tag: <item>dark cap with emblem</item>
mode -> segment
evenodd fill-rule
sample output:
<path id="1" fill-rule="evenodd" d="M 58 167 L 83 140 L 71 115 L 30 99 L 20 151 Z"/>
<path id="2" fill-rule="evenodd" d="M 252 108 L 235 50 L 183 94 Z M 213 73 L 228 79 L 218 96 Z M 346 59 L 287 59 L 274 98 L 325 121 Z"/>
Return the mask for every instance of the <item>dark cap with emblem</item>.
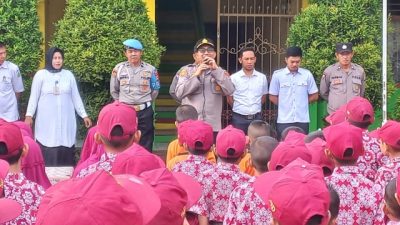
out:
<path id="1" fill-rule="evenodd" d="M 287 48 L 286 53 L 286 57 L 302 57 L 302 50 L 301 48 L 296 46 L 292 46 L 292 47 Z"/>
<path id="2" fill-rule="evenodd" d="M 336 46 L 336 53 L 351 52 L 352 52 L 352 48 L 353 44 L 350 42 L 348 43 L 337 43 Z"/>
<path id="3" fill-rule="evenodd" d="M 215 47 L 215 45 L 213 41 L 211 39 L 207 38 L 201 38 L 203 39 L 199 39 L 196 43 L 194 47 L 194 51 L 197 51 L 200 47 L 204 45 L 208 45 L 212 47 Z"/>

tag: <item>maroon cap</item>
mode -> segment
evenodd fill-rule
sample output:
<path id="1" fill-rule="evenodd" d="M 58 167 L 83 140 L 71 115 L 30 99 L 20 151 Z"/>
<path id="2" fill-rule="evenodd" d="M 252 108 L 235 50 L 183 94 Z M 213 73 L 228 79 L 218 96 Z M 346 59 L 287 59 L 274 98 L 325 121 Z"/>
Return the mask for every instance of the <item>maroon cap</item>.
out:
<path id="1" fill-rule="evenodd" d="M 143 180 L 137 177 L 130 175 L 114 176 L 104 171 L 99 171 L 82 179 L 76 178 L 64 181 L 48 189 L 43 197 L 38 211 L 36 224 L 41 225 L 52 224 L 96 225 L 147 224 L 156 214 L 160 208 L 160 200 L 151 187 Z M 64 216 L 67 211 L 69 216 Z"/>
<path id="2" fill-rule="evenodd" d="M 97 124 L 98 126 L 97 130 L 101 135 L 111 141 L 111 132 L 114 127 L 118 125 L 122 127 L 123 131 L 123 136 L 117 138 L 122 139 L 127 138 L 135 133 L 137 129 L 137 122 L 138 124 L 136 112 L 133 107 L 127 105 L 116 101 L 103 107 L 99 114 L 98 120 Z"/>
<path id="3" fill-rule="evenodd" d="M 343 105 L 335 111 L 333 112 L 325 118 L 325 121 L 331 125 L 334 125 L 346 121 L 346 111 L 347 105 L 345 104 Z"/>
<path id="4" fill-rule="evenodd" d="M 396 149 L 400 149 L 400 137 L 399 132 L 400 134 L 400 123 L 396 121 L 390 120 L 389 120 L 380 128 L 379 128 L 372 132 L 370 134 L 371 137 L 379 138 L 380 139 L 385 143 Z"/>
<path id="5" fill-rule="evenodd" d="M 1 123 L 0 124 L 0 142 L 4 142 L 6 146 L 8 151 L 7 153 L 8 154 L 0 155 L 0 159 L 4 159 L 15 155 L 23 148 L 24 144 L 21 132 L 19 128 L 19 127 L 12 123 L 7 122 Z"/>
<path id="6" fill-rule="evenodd" d="M 225 128 L 219 131 L 217 136 L 216 139 L 216 151 L 219 156 L 225 158 L 237 158 L 239 157 L 244 153 L 246 144 L 246 137 L 243 131 L 239 129 L 235 128 L 231 125 L 230 125 Z"/>
<path id="7" fill-rule="evenodd" d="M 362 136 L 363 130 L 348 123 L 348 122 L 344 122 L 339 124 L 330 126 L 324 129 L 323 133 L 326 140 L 326 146 L 337 159 L 346 160 L 355 160 L 364 153 L 364 149 L 362 140 Z M 348 156 L 344 155 L 346 149 L 353 149 L 353 154 Z"/>
<path id="8" fill-rule="evenodd" d="M 22 212 L 22 208 L 20 204 L 16 201 L 11 199 L 5 198 L 0 198 L 0 224 L 2 224 L 12 220 L 18 217 Z"/>
<path id="9" fill-rule="evenodd" d="M 329 219 L 329 212 L 330 196 L 321 168 L 318 166 L 310 164 L 298 158 L 280 171 L 271 171 L 257 177 L 253 185 L 257 194 L 259 194 L 262 199 L 272 212 L 272 216 L 282 225 L 305 225 L 312 216 L 319 215 L 323 217 L 323 222 Z"/>
<path id="10" fill-rule="evenodd" d="M 178 135 L 179 139 L 178 139 L 181 144 L 186 143 L 190 149 L 196 149 L 196 143 L 200 142 L 201 143 L 203 147 L 198 149 L 199 150 L 208 151 L 211 147 L 213 144 L 213 130 L 212 126 L 205 122 L 200 120 L 187 120 L 185 121 L 180 123 L 178 127 Z"/>
<path id="11" fill-rule="evenodd" d="M 346 112 L 348 121 L 359 122 L 366 122 L 373 123 L 374 121 L 374 110 L 372 105 L 367 99 L 357 96 L 353 98 L 347 103 Z M 368 119 L 365 119 L 365 116 L 369 116 Z"/>
<path id="12" fill-rule="evenodd" d="M 286 137 L 285 141 L 279 143 L 278 145 L 272 153 L 270 162 L 269 163 L 269 170 L 276 170 L 280 167 L 285 167 L 293 161 L 299 158 L 309 163 L 312 161 L 312 156 L 305 144 L 303 139 L 304 135 L 299 135 L 300 133 L 294 131 L 290 131 Z"/>
<path id="13" fill-rule="evenodd" d="M 34 138 L 32 128 L 26 123 L 22 121 L 16 121 L 12 123 L 16 124 L 15 125 L 19 127 L 23 136 L 28 136 L 32 138 Z"/>
<path id="14" fill-rule="evenodd" d="M 188 201 L 186 205 L 187 210 L 188 209 L 196 203 L 200 199 L 202 191 L 202 188 L 199 182 L 198 182 L 192 177 L 184 173 L 180 172 L 172 172 L 173 175 L 180 185 L 186 192 L 188 197 Z"/>
<path id="15" fill-rule="evenodd" d="M 154 190 L 158 195 L 161 201 L 161 208 L 156 217 L 148 224 L 160 224 L 160 221 L 168 221 L 168 224 L 173 225 L 182 225 L 184 220 L 184 216 L 188 205 L 188 199 L 196 202 L 198 201 L 192 198 L 199 198 L 201 194 L 201 187 L 196 185 L 192 187 L 186 182 L 188 182 L 187 178 L 182 178 L 182 175 L 176 175 L 172 173 L 166 168 L 162 168 L 143 172 L 140 176 L 148 182 L 154 189 Z M 193 189 L 188 192 L 184 188 Z M 186 184 L 183 187 L 181 184 L 181 182 Z M 194 193 L 194 195 L 190 197 L 189 195 Z"/>
<path id="16" fill-rule="evenodd" d="M 318 165 L 324 168 L 324 167 L 328 169 L 329 169 L 332 173 L 335 167 L 334 163 L 329 159 L 325 153 L 326 143 L 325 141 L 320 138 L 315 138 L 312 142 L 308 143 L 306 143 L 307 148 L 308 148 L 312 155 L 312 164 Z"/>

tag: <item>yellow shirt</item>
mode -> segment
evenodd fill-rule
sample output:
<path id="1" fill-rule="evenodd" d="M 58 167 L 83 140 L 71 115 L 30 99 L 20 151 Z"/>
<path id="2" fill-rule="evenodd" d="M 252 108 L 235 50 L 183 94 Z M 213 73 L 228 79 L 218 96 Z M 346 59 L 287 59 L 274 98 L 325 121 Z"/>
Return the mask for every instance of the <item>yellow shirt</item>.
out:
<path id="1" fill-rule="evenodd" d="M 243 157 L 239 163 L 240 170 L 245 173 L 250 175 L 253 176 L 255 175 L 255 170 L 251 163 L 251 156 L 249 152 L 248 151 L 244 157 Z"/>

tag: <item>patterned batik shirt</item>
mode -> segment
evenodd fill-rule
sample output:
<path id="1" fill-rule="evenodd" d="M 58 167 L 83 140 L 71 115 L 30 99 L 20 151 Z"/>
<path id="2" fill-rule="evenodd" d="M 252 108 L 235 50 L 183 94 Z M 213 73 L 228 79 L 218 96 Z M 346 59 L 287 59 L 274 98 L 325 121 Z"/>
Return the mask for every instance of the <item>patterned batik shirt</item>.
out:
<path id="1" fill-rule="evenodd" d="M 247 184 L 246 182 L 235 189 L 230 196 L 228 209 L 224 219 L 224 225 L 269 225 L 272 218 L 271 212 L 253 188 L 253 184 L 255 180 L 255 177 L 252 177 Z"/>
<path id="2" fill-rule="evenodd" d="M 29 180 L 22 173 L 8 173 L 4 181 L 4 190 L 5 198 L 12 199 L 16 201 L 20 204 L 22 208 L 22 212 L 20 216 L 13 220 L 4 224 L 9 225 L 30 225 L 36 223 L 36 217 L 40 202 L 43 194 L 45 193 L 44 188 L 36 183 Z"/>
<path id="3" fill-rule="evenodd" d="M 381 188 L 383 190 L 382 195 L 388 182 L 394 178 L 396 178 L 400 171 L 400 157 L 395 157 L 397 158 L 393 158 L 390 163 L 387 164 L 378 169 L 375 180 L 375 184 L 378 184 Z"/>
<path id="4" fill-rule="evenodd" d="M 334 169 L 333 175 L 326 177 L 326 182 L 334 188 L 338 193 L 340 200 L 339 215 L 338 213 L 337 224 L 344 225 L 372 225 L 375 219 L 379 204 L 379 196 L 380 188 L 371 181 L 362 175 L 360 169 L 356 166 L 342 166 Z"/>
<path id="5" fill-rule="evenodd" d="M 114 163 L 117 154 L 104 152 L 101 156 L 99 162 L 89 165 L 88 167 L 81 170 L 77 176 L 77 177 L 82 178 L 87 176 L 95 172 L 100 170 L 104 170 L 108 172 L 111 172 L 113 161 Z"/>
<path id="6" fill-rule="evenodd" d="M 375 179 L 376 173 L 379 168 L 386 164 L 390 162 L 389 158 L 388 157 L 383 155 L 380 149 L 380 147 L 378 139 L 371 137 L 370 136 L 368 131 L 364 131 L 363 134 L 363 144 L 365 151 L 364 155 L 359 158 L 357 164 L 360 169 L 361 170 L 363 175 L 372 181 L 376 180 Z"/>
<path id="7" fill-rule="evenodd" d="M 203 189 L 202 195 L 200 199 L 189 211 L 196 213 L 203 216 L 208 217 L 209 221 L 223 222 L 226 213 L 228 208 L 229 199 L 230 195 L 235 188 L 242 184 L 246 183 L 250 180 L 251 176 L 241 172 L 238 166 L 234 164 L 226 163 L 222 162 L 218 162 L 214 168 L 206 171 L 200 176 L 200 184 L 202 185 Z"/>
<path id="8" fill-rule="evenodd" d="M 200 181 L 200 175 L 204 172 L 206 171 L 214 168 L 215 164 L 214 164 L 207 160 L 205 156 L 197 155 L 189 155 L 187 159 L 178 163 L 173 167 L 172 171 L 175 172 L 181 172 L 186 174 L 194 178 L 198 181 Z"/>

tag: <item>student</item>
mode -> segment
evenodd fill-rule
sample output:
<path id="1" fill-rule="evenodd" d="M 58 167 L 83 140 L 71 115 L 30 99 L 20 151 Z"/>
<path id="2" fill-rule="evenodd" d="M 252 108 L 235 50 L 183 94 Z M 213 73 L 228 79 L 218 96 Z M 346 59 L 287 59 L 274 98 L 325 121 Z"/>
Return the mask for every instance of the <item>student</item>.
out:
<path id="1" fill-rule="evenodd" d="M 206 157 L 210 149 L 213 144 L 213 130 L 211 126 L 205 122 L 200 120 L 188 120 L 179 124 L 178 132 L 179 138 L 183 144 L 185 151 L 188 151 L 190 154 L 186 160 L 179 162 L 173 167 L 172 171 L 177 172 L 182 172 L 192 177 L 198 181 L 200 180 L 200 175 L 204 172 L 213 168 L 214 164 L 208 161 Z"/>
<path id="2" fill-rule="evenodd" d="M 34 224 L 36 221 L 36 215 L 44 190 L 41 186 L 27 179 L 22 172 L 21 165 L 22 158 L 25 157 L 28 152 L 28 145 L 24 143 L 20 129 L 14 124 L 6 122 L 2 122 L 0 125 L 0 159 L 7 161 L 10 165 L 9 171 L 4 180 L 4 197 L 17 201 L 22 207 L 22 212 L 20 216 L 9 222 L 9 224 Z"/>
<path id="3" fill-rule="evenodd" d="M 248 128 L 248 142 L 249 140 L 248 146 L 249 146 L 253 143 L 256 138 L 263 136 L 271 136 L 272 130 L 271 132 L 271 127 L 267 122 L 259 120 L 255 120 L 250 123 L 250 124 Z M 255 170 L 251 162 L 251 155 L 250 151 L 247 151 L 243 158 L 241 160 L 239 164 L 240 170 L 245 173 L 250 175 L 253 176 L 255 175 Z"/>
<path id="4" fill-rule="evenodd" d="M 323 130 L 326 141 L 326 154 L 334 163 L 336 167 L 332 175 L 326 178 L 327 183 L 333 187 L 338 193 L 341 196 L 339 214 L 336 222 L 341 225 L 366 225 L 373 224 L 375 216 L 377 212 L 379 203 L 379 191 L 374 188 L 373 182 L 364 177 L 356 163 L 358 159 L 363 153 L 362 132 L 364 130 L 344 122 L 339 124 L 327 127 Z"/>
<path id="5" fill-rule="evenodd" d="M 183 143 L 179 143 L 179 137 L 168 144 L 168 146 L 166 160 L 167 168 L 171 170 L 175 165 L 175 164 L 188 158 L 189 152 L 183 147 Z M 180 123 L 181 123 L 187 120 L 197 120 L 198 116 L 198 114 L 195 108 L 191 105 L 181 105 L 177 107 L 176 112 L 176 118 L 175 125 L 178 129 Z M 208 151 L 207 155 L 207 159 L 214 163 L 216 162 L 215 156 L 212 151 Z M 179 135 L 179 129 L 178 131 L 178 137 Z"/>
<path id="6" fill-rule="evenodd" d="M 329 176 L 332 174 L 335 167 L 334 163 L 329 159 L 325 153 L 326 146 L 326 142 L 320 138 L 315 138 L 315 139 L 310 142 L 311 143 L 306 143 L 306 145 L 308 149 L 311 153 L 312 155 L 312 159 L 311 163 L 317 165 L 321 166 L 322 169 L 325 177 Z"/>
<path id="7" fill-rule="evenodd" d="M 394 225 L 398 225 L 400 221 L 400 210 L 399 199 L 398 201 L 400 195 L 399 180 L 398 175 L 396 180 L 396 178 L 395 178 L 388 182 L 385 188 L 384 199 L 383 211 L 388 220 L 392 221 L 388 223 L 386 224 Z"/>
<path id="8" fill-rule="evenodd" d="M 37 225 L 72 225 L 87 225 L 91 224 L 114 225 L 146 225 L 152 220 L 159 210 L 161 205 L 160 200 L 150 185 L 144 180 L 138 177 L 130 175 L 112 175 L 104 170 L 100 170 L 81 179 L 70 179 L 57 184 L 49 189 L 43 197 L 43 202 L 40 206 L 38 216 Z"/>
<path id="9" fill-rule="evenodd" d="M 337 192 L 333 187 L 329 186 L 328 187 L 330 195 L 330 207 L 329 205 L 330 219 L 328 225 L 336 225 L 337 223 L 337 219 L 339 211 L 340 204 L 340 200 L 339 196 Z M 324 175 L 325 177 L 325 174 Z"/>
<path id="10" fill-rule="evenodd" d="M 280 141 L 284 141 L 285 140 L 287 136 L 290 131 L 294 131 L 300 134 L 304 134 L 305 137 L 306 134 L 302 128 L 295 126 L 288 126 L 290 127 L 285 128 L 280 135 L 281 138 Z"/>
<path id="11" fill-rule="evenodd" d="M 99 161 L 80 171 L 77 176 L 80 177 L 84 177 L 98 170 L 104 170 L 108 172 L 113 172 L 113 174 L 123 174 L 127 173 L 131 174 L 138 175 L 145 170 L 160 168 L 165 166 L 161 159 L 157 156 L 149 152 L 138 144 L 142 133 L 137 128 L 137 121 L 136 112 L 133 107 L 118 102 L 114 102 L 103 107 L 99 114 L 97 131 L 95 135 L 95 141 L 104 146 L 105 153 L 101 156 Z"/>
<path id="12" fill-rule="evenodd" d="M 271 211 L 273 220 L 271 224 L 276 225 L 324 225 L 329 219 L 329 215 L 330 195 L 324 179 L 322 171 L 320 167 L 306 162 L 300 159 L 296 159 L 280 171 L 274 171 L 266 173 L 256 178 L 254 185 L 254 189 Z"/>
<path id="13" fill-rule="evenodd" d="M 199 214 L 199 225 L 208 224 L 222 224 L 225 215 L 228 207 L 229 194 L 238 186 L 250 180 L 250 176 L 241 172 L 237 164 L 245 151 L 246 139 L 244 132 L 229 125 L 218 133 L 216 140 L 216 151 L 218 158 L 216 166 L 212 169 L 205 171 L 200 179 L 200 183 L 203 189 L 202 196 L 197 204 L 194 205 L 191 209 L 192 212 Z"/>
<path id="14" fill-rule="evenodd" d="M 253 184 L 256 178 L 252 177 L 247 184 L 245 183 L 234 189 L 230 196 L 228 209 L 224 219 L 224 224 L 240 224 L 253 225 L 268 225 L 271 218 L 271 213 L 267 206 L 255 192 L 253 186 Z M 251 144 L 250 149 L 252 165 L 255 167 L 255 176 L 258 176 L 268 171 L 267 165 L 275 148 L 277 147 L 278 141 L 274 138 L 267 136 L 262 136 L 255 139 L 255 141 Z"/>
<path id="15" fill-rule="evenodd" d="M 4 185 L 0 185 L 0 224 L 3 224 L 12 220 L 13 220 L 20 215 L 22 211 L 22 207 L 21 206 L 18 202 L 12 199 L 4 198 L 3 193 L 3 189 Z M 0 160 L 0 183 L 3 184 L 9 170 L 9 164 L 5 161 L 4 160 Z"/>

